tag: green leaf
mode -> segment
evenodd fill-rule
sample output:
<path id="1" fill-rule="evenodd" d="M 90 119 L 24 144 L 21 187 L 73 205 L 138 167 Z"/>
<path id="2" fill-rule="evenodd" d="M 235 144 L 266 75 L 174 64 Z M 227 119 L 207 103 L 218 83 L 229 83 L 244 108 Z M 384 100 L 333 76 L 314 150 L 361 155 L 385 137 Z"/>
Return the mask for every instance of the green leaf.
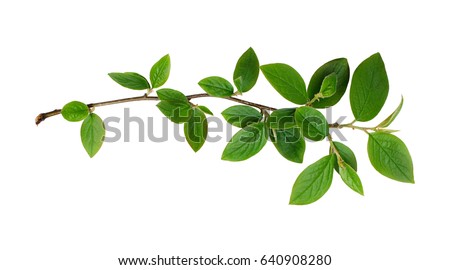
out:
<path id="1" fill-rule="evenodd" d="M 314 98 L 315 94 L 319 93 L 324 80 L 329 74 L 335 73 L 337 77 L 336 92 L 333 96 L 329 97 L 330 98 L 320 100 L 313 103 L 312 106 L 318 108 L 325 108 L 330 107 L 334 105 L 339 102 L 342 97 L 345 93 L 349 80 L 350 75 L 350 71 L 347 59 L 343 58 L 339 58 L 328 62 L 318 68 L 316 72 L 312 76 L 308 86 L 308 95 L 310 99 Z"/>
<path id="2" fill-rule="evenodd" d="M 157 91 L 156 91 L 158 98 L 162 101 L 167 101 L 172 103 L 189 105 L 189 102 L 185 95 L 179 91 L 173 89 L 165 88 L 166 89 L 161 89 Z"/>
<path id="3" fill-rule="evenodd" d="M 256 154 L 263 148 L 267 141 L 268 133 L 264 123 L 260 122 L 251 124 L 242 129 L 235 134 L 227 145 L 223 152 L 222 156 L 222 160 L 235 161 L 242 161 L 248 159 Z"/>
<path id="4" fill-rule="evenodd" d="M 349 147 L 342 143 L 333 141 L 334 142 L 332 142 L 339 153 L 344 162 L 348 164 L 356 171 L 357 171 L 357 162 L 356 157 L 354 153 Z M 334 166 L 336 172 L 339 172 L 339 166 L 337 160 Z M 332 153 L 332 149 L 330 146 L 330 154 Z"/>
<path id="5" fill-rule="evenodd" d="M 278 93 L 286 99 L 296 104 L 303 104 L 307 103 L 308 99 L 306 91 L 306 87 L 303 79 L 299 73 L 293 68 L 286 64 L 277 63 L 273 64 L 269 64 L 261 66 L 260 68 L 266 78 Z"/>
<path id="6" fill-rule="evenodd" d="M 378 127 L 385 128 L 389 126 L 396 118 L 397 116 L 400 112 L 402 108 L 404 99 L 403 100 L 403 95 L 400 103 L 394 112 L 377 126 Z"/>
<path id="7" fill-rule="evenodd" d="M 81 132 L 80 132 L 82 143 L 86 151 L 91 158 L 99 151 L 102 145 L 105 134 L 105 130 L 103 122 L 101 118 L 95 113 L 90 113 L 84 120 L 81 127 Z"/>
<path id="8" fill-rule="evenodd" d="M 324 139 L 328 135 L 329 129 L 328 124 L 325 118 L 322 113 L 317 110 L 313 108 L 304 106 L 305 107 L 300 107 L 296 109 L 295 115 L 295 119 L 297 124 L 302 129 L 303 136 L 314 141 L 320 141 Z"/>
<path id="9" fill-rule="evenodd" d="M 232 84 L 225 79 L 221 77 L 216 76 L 212 76 L 203 79 L 198 83 L 201 88 L 207 93 L 211 96 L 218 97 L 230 97 L 233 93 L 234 88 L 233 88 Z"/>
<path id="10" fill-rule="evenodd" d="M 378 172 L 387 177 L 401 182 L 410 183 L 414 183 L 413 163 L 409 152 L 405 144 L 396 136 L 388 133 L 380 132 L 377 132 L 369 134 L 368 147 L 368 152 L 369 158 L 373 166 Z"/>
<path id="11" fill-rule="evenodd" d="M 150 80 L 153 87 L 154 88 L 158 88 L 162 86 L 168 79 L 169 78 L 171 65 L 169 53 L 168 55 L 163 56 L 160 60 L 153 65 L 150 72 Z"/>
<path id="12" fill-rule="evenodd" d="M 188 143 L 196 153 L 203 145 L 205 141 L 207 136 L 208 126 L 205 114 L 198 108 L 194 108 L 192 111 L 192 115 L 188 122 L 184 123 L 184 133 Z"/>
<path id="13" fill-rule="evenodd" d="M 343 167 L 339 167 L 339 173 L 342 179 L 346 185 L 356 192 L 362 195 L 364 195 L 363 187 L 360 179 L 358 175 L 354 169 L 348 164 L 344 162 Z"/>
<path id="14" fill-rule="evenodd" d="M 64 118 L 68 121 L 73 122 L 77 122 L 85 119 L 89 114 L 89 109 L 87 105 L 81 102 L 77 101 L 73 101 L 68 103 L 62 108 L 61 113 Z"/>
<path id="15" fill-rule="evenodd" d="M 190 105 L 188 104 L 178 103 L 174 103 L 167 101 L 162 101 L 157 104 L 158 109 L 169 119 L 173 122 L 178 124 L 186 122 L 190 119 L 192 113 L 192 109 Z"/>
<path id="16" fill-rule="evenodd" d="M 239 59 L 236 65 L 233 76 L 233 80 L 239 92 L 243 93 L 248 91 L 256 84 L 259 74 L 259 62 L 256 54 L 252 48 L 249 48 Z"/>
<path id="17" fill-rule="evenodd" d="M 287 129 L 281 130 L 282 129 L 276 130 L 271 130 L 270 134 L 270 138 L 276 148 L 280 154 L 288 160 L 298 163 L 302 163 L 305 151 L 306 146 L 305 141 L 298 127 L 295 127 Z"/>
<path id="18" fill-rule="evenodd" d="M 337 75 L 334 73 L 331 74 L 325 77 L 321 86 L 320 92 L 324 98 L 328 98 L 332 96 L 336 93 L 337 79 Z"/>
<path id="19" fill-rule="evenodd" d="M 268 119 L 269 127 L 272 129 L 287 129 L 296 126 L 295 118 L 295 114 L 296 108 L 282 108 L 284 109 L 279 109 L 272 112 Z"/>
<path id="20" fill-rule="evenodd" d="M 237 127 L 243 128 L 250 124 L 260 122 L 263 116 L 260 112 L 252 107 L 247 106 L 243 105 L 236 105 L 228 108 L 223 111 L 222 115 L 228 123 Z"/>
<path id="21" fill-rule="evenodd" d="M 127 72 L 123 73 L 109 73 L 108 75 L 116 82 L 122 86 L 130 89 L 137 90 L 142 90 L 149 89 L 151 88 L 149 83 L 146 78 L 139 74 L 132 72 Z"/>
<path id="22" fill-rule="evenodd" d="M 295 183 L 294 183 L 290 199 L 290 204 L 297 205 L 304 205 L 312 203 L 316 201 L 322 197 L 328 190 L 331 185 L 333 176 L 333 165 L 335 162 L 335 155 L 329 155 L 324 157 L 307 167 L 298 177 Z"/>
<path id="23" fill-rule="evenodd" d="M 363 122 L 372 120 L 381 110 L 387 98 L 389 90 L 389 84 L 383 60 L 380 54 L 376 53 L 365 60 L 357 67 L 353 75 L 350 91 L 350 101 L 353 114 L 355 116 L 355 120 Z"/>
<path id="24" fill-rule="evenodd" d="M 211 115 L 213 115 L 212 111 L 208 108 L 205 106 L 200 105 L 197 107 L 205 113 Z"/>

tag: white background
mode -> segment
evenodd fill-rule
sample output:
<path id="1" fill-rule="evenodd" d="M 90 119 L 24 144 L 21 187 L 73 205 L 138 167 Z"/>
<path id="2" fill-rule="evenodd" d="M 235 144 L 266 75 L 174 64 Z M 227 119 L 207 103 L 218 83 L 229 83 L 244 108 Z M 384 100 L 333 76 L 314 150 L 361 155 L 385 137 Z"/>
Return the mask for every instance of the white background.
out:
<path id="1" fill-rule="evenodd" d="M 116 257 L 149 257 L 158 255 L 250 257 L 257 260 L 264 254 L 331 254 L 333 265 L 322 269 L 449 269 L 449 227 L 448 126 L 449 72 L 448 9 L 443 1 L 224 1 L 44 1 L 2 1 L 0 5 L 1 130 L 0 135 L 0 269 L 151 269 L 119 266 Z M 259 155 L 241 163 L 224 162 L 219 159 L 226 141 L 207 144 L 196 154 L 185 144 L 171 139 L 165 143 L 139 142 L 132 126 L 132 142 L 106 143 L 96 157 L 91 160 L 83 150 L 79 137 L 80 123 L 67 123 L 60 117 L 49 119 L 36 128 L 34 118 L 38 113 L 55 109 L 72 100 L 93 102 L 142 94 L 116 85 L 106 74 L 113 71 L 134 71 L 147 75 L 152 64 L 167 52 L 172 58 L 171 76 L 166 85 L 189 94 L 201 92 L 196 82 L 207 76 L 218 75 L 231 79 L 236 60 L 251 45 L 262 63 L 285 62 L 296 68 L 306 81 L 321 64 L 338 57 L 348 57 L 352 71 L 364 58 L 381 51 L 390 79 L 390 95 L 379 117 L 368 125 L 375 124 L 393 111 L 404 94 L 405 106 L 393 126 L 409 148 L 414 160 L 416 185 L 410 185 L 392 181 L 380 175 L 371 167 L 366 154 L 367 135 L 359 131 L 345 130 L 345 134 L 357 156 L 366 196 L 362 197 L 347 188 L 336 174 L 328 194 L 310 206 L 288 206 L 292 184 L 304 168 L 327 153 L 327 142 L 308 144 L 304 164 L 297 164 L 284 160 L 269 143 Z M 124 107 L 130 107 L 132 115 L 144 118 L 154 116 L 158 122 L 161 115 L 154 103 L 144 102 L 96 109 L 100 117 L 123 116 Z M 278 107 L 293 106 L 278 95 L 261 76 L 257 86 L 243 98 Z M 209 106 L 217 115 L 231 103 L 222 100 L 202 99 L 198 103 Z M 351 116 L 347 93 L 333 111 L 335 119 L 341 115 Z M 255 264 L 250 267 L 234 267 L 230 269 L 265 269 Z M 288 269 L 288 267 L 264 267 L 268 269 Z"/>

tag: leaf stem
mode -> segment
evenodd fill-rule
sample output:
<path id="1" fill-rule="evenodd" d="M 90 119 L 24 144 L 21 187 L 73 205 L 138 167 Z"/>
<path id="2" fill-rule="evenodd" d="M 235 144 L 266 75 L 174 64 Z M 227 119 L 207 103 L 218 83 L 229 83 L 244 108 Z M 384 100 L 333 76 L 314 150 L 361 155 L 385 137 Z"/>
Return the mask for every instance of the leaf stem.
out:
<path id="1" fill-rule="evenodd" d="M 93 109 L 97 107 L 106 106 L 124 103 L 139 101 L 146 101 L 150 100 L 153 101 L 157 101 L 160 99 L 156 96 L 148 96 L 147 93 L 145 95 L 113 100 L 87 104 L 88 108 Z M 275 108 L 260 104 L 240 99 L 233 97 L 226 97 L 222 99 L 224 99 L 254 107 L 262 110 L 275 111 Z M 61 114 L 61 109 L 55 109 L 55 110 L 39 114 L 35 119 L 36 126 L 38 125 L 47 118 Z M 213 97 L 206 93 L 199 93 L 201 94 L 186 95 L 187 99 L 189 100 L 197 98 Z"/>
<path id="2" fill-rule="evenodd" d="M 327 136 L 333 153 L 335 153 L 338 159 L 338 163 L 339 167 L 341 167 L 343 168 L 344 161 L 339 152 L 335 146 L 332 139 L 332 137 L 330 134 Z"/>

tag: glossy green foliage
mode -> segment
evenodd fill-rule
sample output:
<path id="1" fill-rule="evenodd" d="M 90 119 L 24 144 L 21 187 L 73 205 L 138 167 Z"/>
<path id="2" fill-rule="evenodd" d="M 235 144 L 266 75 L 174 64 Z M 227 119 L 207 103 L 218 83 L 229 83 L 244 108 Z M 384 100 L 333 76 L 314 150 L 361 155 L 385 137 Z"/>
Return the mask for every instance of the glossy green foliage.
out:
<path id="1" fill-rule="evenodd" d="M 184 125 L 184 133 L 187 141 L 191 148 L 196 152 L 202 147 L 205 141 L 207 136 L 208 126 L 205 114 L 204 115 L 203 111 L 197 108 L 193 108 L 192 115 L 189 119 Z"/>
<path id="2" fill-rule="evenodd" d="M 251 124 L 242 129 L 235 134 L 227 145 L 223 152 L 222 156 L 222 160 L 235 161 L 242 161 L 248 159 L 253 156 L 257 154 L 265 145 L 267 141 L 268 137 L 268 133 L 265 124 L 260 122 Z"/>
<path id="3" fill-rule="evenodd" d="M 373 166 L 378 172 L 387 177 L 401 182 L 410 183 L 414 183 L 413 161 L 405 144 L 399 138 L 392 134 L 381 132 L 369 133 L 369 137 L 367 149 L 370 161 Z"/>
<path id="4" fill-rule="evenodd" d="M 335 155 L 329 155 L 324 157 L 316 162 L 308 166 L 298 177 L 293 186 L 290 200 L 290 204 L 297 205 L 304 205 L 313 203 L 319 199 L 327 192 L 331 185 L 333 177 L 333 165 L 336 159 Z"/>
<path id="5" fill-rule="evenodd" d="M 295 118 L 295 114 L 296 108 L 282 108 L 284 109 L 279 109 L 272 112 L 268 119 L 269 127 L 272 129 L 287 129 L 296 126 Z"/>
<path id="6" fill-rule="evenodd" d="M 340 168 L 339 166 L 339 173 L 342 179 L 346 185 L 356 192 L 362 195 L 364 195 L 363 187 L 360 179 L 356 171 L 349 164 L 345 163 L 344 162 Z"/>
<path id="7" fill-rule="evenodd" d="M 82 143 L 86 151 L 91 158 L 99 151 L 102 145 L 105 134 L 105 130 L 103 122 L 101 118 L 95 113 L 90 113 L 84 120 L 82 124 L 80 133 L 81 137 Z"/>
<path id="8" fill-rule="evenodd" d="M 288 160 L 294 162 L 298 163 L 302 163 L 306 147 L 305 141 L 298 127 L 294 127 L 292 128 L 284 129 L 270 130 L 270 138 L 279 153 Z"/>
<path id="9" fill-rule="evenodd" d="M 311 140 L 316 141 L 320 141 L 324 139 L 328 135 L 329 129 L 328 123 L 322 113 L 317 110 L 313 108 L 304 106 L 297 108 L 295 114 L 295 118 L 297 125 L 301 128 L 303 136 Z"/>
<path id="10" fill-rule="evenodd" d="M 190 104 L 188 100 L 184 94 L 176 90 L 170 89 L 161 89 L 157 91 L 158 98 L 161 100 L 157 105 L 158 109 L 169 119 L 175 123 L 183 123 L 188 121 L 192 113 L 192 109 Z"/>
<path id="11" fill-rule="evenodd" d="M 376 117 L 381 110 L 387 98 L 389 90 L 389 83 L 383 60 L 380 54 L 376 53 L 365 60 L 357 67 L 353 75 L 350 90 L 350 101 L 353 114 L 356 120 L 362 122 L 369 121 Z"/>
<path id="12" fill-rule="evenodd" d="M 336 90 L 335 94 L 330 97 L 314 102 L 311 106 L 318 108 L 325 108 L 333 106 L 339 102 L 342 97 L 345 93 L 347 88 L 350 76 L 350 70 L 347 59 L 343 58 L 339 58 L 328 62 L 318 68 L 311 78 L 308 87 L 308 95 L 309 99 L 313 99 L 316 94 L 320 92 L 321 88 L 326 77 L 333 73 L 336 74 Z"/>
<path id="13" fill-rule="evenodd" d="M 162 86 L 168 79 L 169 78 L 171 65 L 170 61 L 170 57 L 167 53 L 167 55 L 163 56 L 160 60 L 153 65 L 150 71 L 150 79 L 152 86 L 152 88 L 158 88 Z"/>
<path id="14" fill-rule="evenodd" d="M 402 108 L 404 100 L 402 96 L 402 98 L 400 103 L 398 106 L 392 114 L 390 115 L 378 125 L 378 127 L 383 128 L 389 127 L 390 125 L 396 118 L 400 112 Z"/>
<path id="15" fill-rule="evenodd" d="M 232 84 L 225 79 L 221 77 L 216 76 L 212 76 L 203 79 L 198 83 L 201 88 L 207 93 L 211 96 L 218 97 L 230 97 L 233 93 L 233 88 Z"/>
<path id="16" fill-rule="evenodd" d="M 348 164 L 350 166 L 356 171 L 357 171 L 357 161 L 356 157 L 354 153 L 349 147 L 344 144 L 339 142 L 333 141 L 333 144 L 335 148 L 336 148 L 344 162 Z M 336 160 L 335 167 L 336 172 L 339 172 L 339 166 L 337 161 Z M 330 147 L 330 155 L 332 152 L 332 147 Z"/>
<path id="17" fill-rule="evenodd" d="M 237 127 L 243 128 L 250 124 L 260 122 L 263 116 L 260 112 L 252 107 L 247 106 L 243 105 L 236 105 L 228 108 L 222 112 L 222 115 L 227 122 Z"/>
<path id="18" fill-rule="evenodd" d="M 259 62 L 256 54 L 252 48 L 249 48 L 239 59 L 236 65 L 233 76 L 233 80 L 236 87 L 239 92 L 243 93 L 248 91 L 253 88 L 257 81 L 259 74 Z"/>
<path id="19" fill-rule="evenodd" d="M 61 113 L 64 118 L 68 121 L 72 122 L 76 122 L 84 120 L 89 114 L 89 109 L 87 105 L 81 102 L 77 101 L 73 101 L 68 103 L 62 108 Z"/>
<path id="20" fill-rule="evenodd" d="M 150 89 L 151 87 L 149 83 L 146 78 L 139 74 L 132 72 L 126 72 L 124 73 L 109 73 L 108 75 L 116 82 L 122 86 L 133 90 L 141 90 Z"/>

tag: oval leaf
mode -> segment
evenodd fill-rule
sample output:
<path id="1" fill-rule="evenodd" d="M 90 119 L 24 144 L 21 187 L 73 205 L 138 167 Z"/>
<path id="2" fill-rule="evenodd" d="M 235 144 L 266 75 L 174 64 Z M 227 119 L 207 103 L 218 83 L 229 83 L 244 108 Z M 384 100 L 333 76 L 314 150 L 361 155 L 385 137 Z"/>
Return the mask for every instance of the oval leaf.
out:
<path id="1" fill-rule="evenodd" d="M 166 89 L 161 89 L 156 92 L 158 97 L 161 101 L 167 101 L 172 103 L 183 104 L 189 105 L 189 102 L 185 95 L 181 92 L 173 89 L 165 88 Z"/>
<path id="2" fill-rule="evenodd" d="M 303 136 L 314 141 L 319 141 L 324 139 L 328 135 L 329 129 L 328 124 L 325 118 L 322 113 L 315 109 L 310 107 L 300 107 L 296 109 L 295 115 L 295 119 L 297 124 L 302 130 Z"/>
<path id="3" fill-rule="evenodd" d="M 349 147 L 342 143 L 333 141 L 332 143 L 336 148 L 344 162 L 351 166 L 356 172 L 357 170 L 357 162 L 356 157 L 354 153 Z M 336 158 L 335 168 L 336 172 L 339 172 L 339 166 Z M 332 149 L 330 146 L 330 154 L 332 153 Z"/>
<path id="4" fill-rule="evenodd" d="M 205 106 L 200 105 L 197 107 L 205 113 L 211 115 L 213 115 L 212 111 L 208 108 Z"/>
<path id="5" fill-rule="evenodd" d="M 221 77 L 215 76 L 211 76 L 213 77 L 208 77 L 203 79 L 198 83 L 201 88 L 207 93 L 211 96 L 218 97 L 230 97 L 233 93 L 233 89 L 234 89 L 230 82 L 229 82 L 225 79 Z"/>
<path id="6" fill-rule="evenodd" d="M 207 136 L 208 126 L 205 114 L 198 108 L 194 108 L 192 111 L 192 115 L 189 120 L 189 121 L 184 124 L 184 133 L 188 143 L 196 153 L 203 145 L 205 141 Z"/>
<path id="7" fill-rule="evenodd" d="M 405 144 L 397 137 L 391 134 L 382 132 L 377 132 L 369 134 L 368 147 L 368 152 L 369 158 L 374 168 L 383 175 L 387 177 L 401 182 L 414 183 L 413 163 L 409 152 Z"/>
<path id="8" fill-rule="evenodd" d="M 160 87 L 168 80 L 170 73 L 171 66 L 170 57 L 168 53 L 167 55 L 163 56 L 160 60 L 153 65 L 150 72 L 150 79 L 152 86 L 152 88 L 156 88 Z"/>
<path id="9" fill-rule="evenodd" d="M 268 134 L 264 123 L 260 122 L 249 125 L 237 132 L 232 138 L 225 148 L 222 155 L 222 160 L 235 161 L 242 161 L 248 159 L 256 154 L 263 148 L 267 141 Z"/>
<path id="10" fill-rule="evenodd" d="M 137 90 L 141 90 L 150 89 L 150 85 L 146 78 L 139 74 L 132 72 L 126 72 L 124 73 L 109 73 L 108 75 L 116 82 L 122 86 L 130 89 Z"/>
<path id="11" fill-rule="evenodd" d="M 236 65 L 233 76 L 233 80 L 239 92 L 243 93 L 248 91 L 256 84 L 259 74 L 259 62 L 256 54 L 252 48 L 249 48 L 239 59 Z"/>
<path id="12" fill-rule="evenodd" d="M 403 95 L 400 103 L 394 112 L 388 117 L 378 125 L 378 127 L 385 128 L 389 126 L 396 118 L 397 116 L 400 112 L 402 108 L 404 99 L 403 100 Z"/>
<path id="13" fill-rule="evenodd" d="M 298 127 L 291 128 L 282 130 L 271 130 L 270 138 L 276 148 L 280 154 L 288 160 L 298 163 L 302 163 L 305 151 L 306 146 L 305 141 Z"/>
<path id="14" fill-rule="evenodd" d="M 170 120 L 173 122 L 178 124 L 186 122 L 190 119 L 192 111 L 192 109 L 190 105 L 189 104 L 185 104 L 175 103 L 167 101 L 162 101 L 157 104 L 158 109 Z"/>
<path id="15" fill-rule="evenodd" d="M 61 113 L 64 118 L 68 121 L 73 122 L 77 122 L 85 119 L 89 114 L 89 109 L 87 105 L 81 102 L 77 101 L 73 101 L 69 103 L 68 103 L 62 108 Z"/>
<path id="16" fill-rule="evenodd" d="M 336 93 L 331 97 L 314 102 L 311 106 L 318 108 L 325 108 L 330 107 L 334 105 L 339 102 L 342 97 L 345 93 L 349 80 L 350 74 L 350 70 L 347 59 L 343 58 L 339 58 L 328 62 L 318 68 L 311 78 L 308 87 L 308 95 L 310 99 L 314 98 L 315 94 L 319 93 L 324 80 L 329 74 L 335 73 L 337 81 L 336 84 Z"/>
<path id="17" fill-rule="evenodd" d="M 86 117 L 83 122 L 81 128 L 81 132 L 80 132 L 82 143 L 86 151 L 91 158 L 99 151 L 102 145 L 105 134 L 105 130 L 103 122 L 101 118 L 95 113 L 92 113 Z"/>
<path id="18" fill-rule="evenodd" d="M 296 108 L 282 108 L 284 109 L 279 109 L 272 112 L 268 119 L 269 127 L 272 129 L 287 129 L 296 126 L 295 118 L 295 114 Z"/>
<path id="19" fill-rule="evenodd" d="M 342 179 L 346 185 L 356 192 L 362 195 L 364 195 L 363 187 L 360 179 L 358 175 L 354 169 L 348 164 L 344 162 L 343 167 L 339 167 L 339 173 Z"/>
<path id="20" fill-rule="evenodd" d="M 259 111 L 252 107 L 247 106 L 243 105 L 236 105 L 228 108 L 223 111 L 222 115 L 228 123 L 237 127 L 243 128 L 250 124 L 260 122 L 263 116 Z"/>
<path id="21" fill-rule="evenodd" d="M 357 67 L 353 75 L 350 91 L 350 101 L 353 114 L 355 116 L 355 120 L 363 122 L 372 120 L 381 110 L 387 98 L 389 90 L 389 83 L 383 60 L 380 54 L 376 53 L 365 60 Z"/>
<path id="22" fill-rule="evenodd" d="M 322 197 L 328 190 L 331 185 L 333 176 L 333 165 L 335 162 L 335 155 L 329 155 L 324 157 L 307 167 L 298 177 L 292 189 L 290 200 L 290 204 L 297 205 L 304 205 L 312 203 L 316 201 Z"/>
<path id="23" fill-rule="evenodd" d="M 296 104 L 305 104 L 308 100 L 306 90 L 306 86 L 303 79 L 299 73 L 293 68 L 286 64 L 277 63 L 273 64 L 269 64 L 261 66 L 260 68 L 266 78 L 278 93 L 286 99 Z"/>

